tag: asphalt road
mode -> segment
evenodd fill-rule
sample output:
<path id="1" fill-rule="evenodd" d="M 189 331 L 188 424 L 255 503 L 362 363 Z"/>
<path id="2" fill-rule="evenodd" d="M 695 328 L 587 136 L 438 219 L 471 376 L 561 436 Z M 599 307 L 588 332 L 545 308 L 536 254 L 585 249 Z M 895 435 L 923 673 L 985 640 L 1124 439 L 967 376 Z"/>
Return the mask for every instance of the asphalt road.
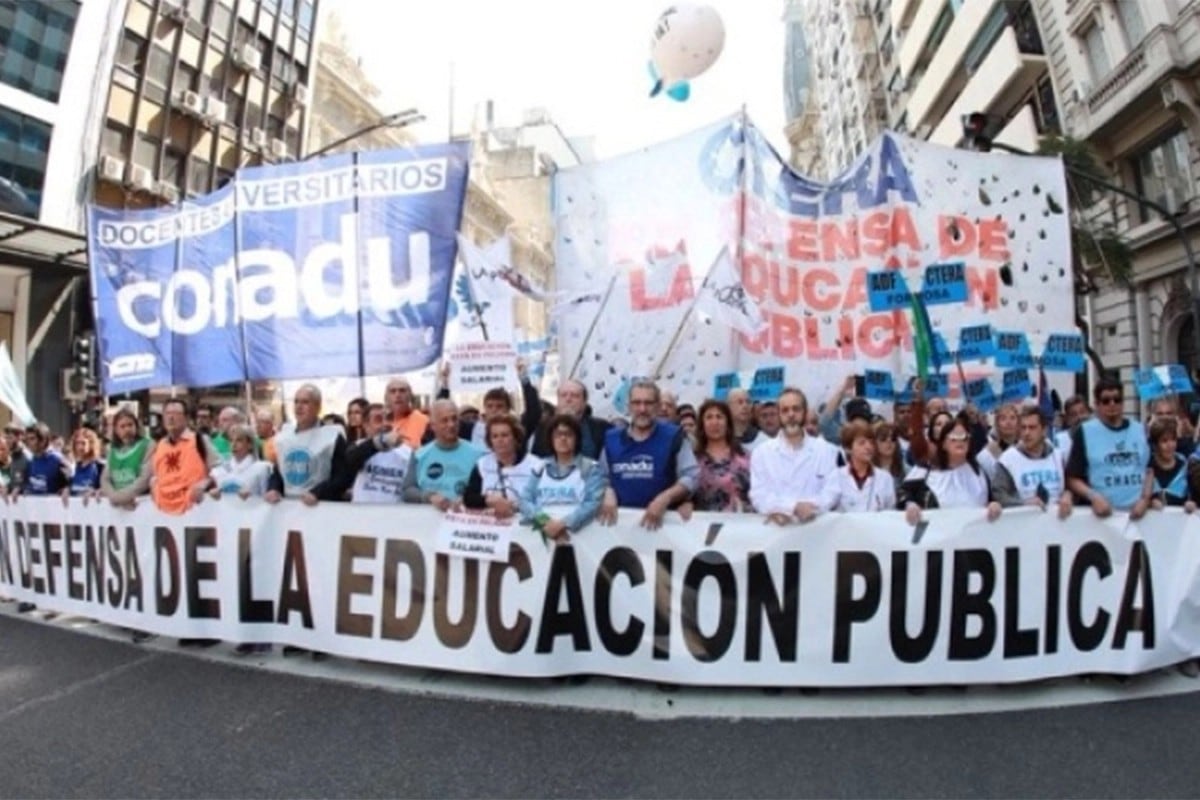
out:
<path id="1" fill-rule="evenodd" d="M 0 613 L 0 797 L 800 797 L 923 796 L 1193 797 L 1200 791 L 1200 766 L 1194 741 L 1200 698 L 1195 692 L 1127 701 L 999 713 L 875 718 L 646 718 L 632 714 L 414 694 L 265 669 L 227 659 L 199 658 L 162 641 L 148 648 Z M 787 692 L 780 702 L 802 704 L 809 700 Z M 547 692 L 587 691 L 555 683 Z M 626 691 L 660 694 L 654 687 L 635 686 Z"/>

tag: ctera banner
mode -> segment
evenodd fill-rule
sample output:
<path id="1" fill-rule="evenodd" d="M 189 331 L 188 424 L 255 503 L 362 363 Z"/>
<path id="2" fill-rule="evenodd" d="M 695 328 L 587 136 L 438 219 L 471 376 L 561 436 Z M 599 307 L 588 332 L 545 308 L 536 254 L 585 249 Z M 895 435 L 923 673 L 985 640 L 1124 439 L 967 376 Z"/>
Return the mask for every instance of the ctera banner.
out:
<path id="1" fill-rule="evenodd" d="M 826 183 L 796 174 L 744 115 L 624 157 L 559 170 L 554 177 L 557 288 L 567 297 L 592 297 L 589 302 L 560 308 L 558 327 L 563 363 L 577 365 L 572 376 L 586 383 L 596 415 L 609 416 L 614 395 L 628 378 L 654 373 L 680 397 L 704 396 L 714 375 L 788 363 L 790 380 L 813 397 L 824 398 L 849 375 L 889 371 L 901 387 L 916 373 L 909 289 L 924 300 L 931 330 L 956 349 L 942 366 L 958 392 L 957 356 L 965 379 L 987 378 L 999 396 L 1001 368 L 991 361 L 991 348 L 957 352 L 962 330 L 982 327 L 1026 331 L 1037 354 L 1053 335 L 1074 331 L 1073 312 L 1058 299 L 1071 293 L 1071 253 L 1064 172 L 1057 159 L 962 151 L 885 132 L 842 173 Z M 718 300 L 763 323 L 737 332 L 718 315 L 700 313 L 712 302 L 701 292 L 723 248 L 732 256 L 737 285 L 725 279 Z M 875 285 L 893 287 L 891 308 L 871 303 Z"/>
<path id="2" fill-rule="evenodd" d="M 165 385 L 207 386 L 243 380 L 288 379 L 397 373 L 424 367 L 439 358 L 467 179 L 468 143 L 453 143 L 334 156 L 308 161 L 242 169 L 230 185 L 176 207 L 150 210 L 89 209 L 89 251 L 104 392 L 112 394 Z"/>
<path id="3" fill-rule="evenodd" d="M 39 607 L 172 636 L 291 644 L 353 658 L 459 671 L 526 677 L 590 673 L 696 685 L 867 686 L 1015 682 L 1079 673 L 1134 674 L 1200 655 L 1200 621 L 1193 608 L 1200 582 L 1200 518 L 1177 511 L 1153 512 L 1135 524 L 1122 514 L 1101 521 L 1083 510 L 1064 522 L 1035 509 L 1012 510 L 990 524 L 981 511 L 932 511 L 918 534 L 896 513 L 826 515 L 804 526 L 768 529 L 760 516 L 698 514 L 686 523 L 675 518 L 653 536 L 636 526 L 637 512 L 623 509 L 616 527 L 589 526 L 565 546 L 547 546 L 533 529 L 513 530 L 507 560 L 489 561 L 453 554 L 438 545 L 442 516 L 429 507 L 372 507 L 235 500 L 206 501 L 183 517 L 163 515 L 147 502 L 130 512 L 72 499 L 66 509 L 58 498 L 23 498 L 0 508 L 0 594 L 37 603 Z"/>

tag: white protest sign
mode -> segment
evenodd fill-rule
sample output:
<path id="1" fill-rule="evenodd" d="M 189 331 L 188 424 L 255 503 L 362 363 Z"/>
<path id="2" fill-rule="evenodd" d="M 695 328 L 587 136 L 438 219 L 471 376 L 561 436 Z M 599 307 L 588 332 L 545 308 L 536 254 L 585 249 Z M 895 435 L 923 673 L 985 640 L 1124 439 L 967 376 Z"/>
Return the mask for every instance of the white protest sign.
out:
<path id="1" fill-rule="evenodd" d="M 509 558 L 509 547 L 516 521 L 513 517 L 503 520 L 487 514 L 447 512 L 438 528 L 436 552 L 448 555 L 502 562 L 507 562 Z"/>
<path id="2" fill-rule="evenodd" d="M 511 342 L 462 342 L 453 346 L 447 355 L 450 364 L 449 389 L 453 392 L 482 392 L 497 386 L 516 386 L 519 382 L 517 371 L 517 353 Z"/>

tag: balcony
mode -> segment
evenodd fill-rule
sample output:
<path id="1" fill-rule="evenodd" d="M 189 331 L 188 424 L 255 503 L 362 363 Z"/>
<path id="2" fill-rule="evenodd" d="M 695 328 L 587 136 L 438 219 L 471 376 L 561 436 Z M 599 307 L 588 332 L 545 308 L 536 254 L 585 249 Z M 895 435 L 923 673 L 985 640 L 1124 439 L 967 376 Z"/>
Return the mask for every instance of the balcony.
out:
<path id="1" fill-rule="evenodd" d="M 976 111 L 1007 110 L 1030 88 L 1045 69 L 1045 57 L 1022 52 L 1015 30 L 1010 26 L 1004 29 L 959 96 L 936 127 L 929 140 L 952 146 L 958 143 L 962 136 L 961 115 Z"/>
<path id="2" fill-rule="evenodd" d="M 995 7 L 999 4 L 999 0 L 986 0 L 982 2 L 964 3 L 933 55 L 924 73 L 914 87 L 908 107 L 909 120 L 916 127 L 937 121 L 928 118 L 947 88 L 952 87 L 959 76 L 960 66 L 967 51 Z M 900 57 L 902 69 L 906 75 L 912 74 L 912 63 L 905 61 L 905 50 L 902 46 Z M 911 40 L 906 40 L 905 45 L 911 44 Z"/>
<path id="3" fill-rule="evenodd" d="M 1142 96 L 1157 93 L 1162 80 L 1175 71 L 1183 71 L 1200 57 L 1200 52 L 1185 53 L 1180 41 L 1187 41 L 1193 51 L 1200 51 L 1200 42 L 1196 33 L 1184 39 L 1173 26 L 1161 25 L 1150 31 L 1140 44 L 1102 78 L 1084 98 L 1087 115 L 1078 133 L 1083 138 L 1101 135 L 1121 122 L 1124 112 L 1131 111 Z M 1200 27 L 1200 10 L 1191 15 L 1191 23 Z M 1189 22 L 1185 17 L 1178 23 L 1181 27 Z"/>

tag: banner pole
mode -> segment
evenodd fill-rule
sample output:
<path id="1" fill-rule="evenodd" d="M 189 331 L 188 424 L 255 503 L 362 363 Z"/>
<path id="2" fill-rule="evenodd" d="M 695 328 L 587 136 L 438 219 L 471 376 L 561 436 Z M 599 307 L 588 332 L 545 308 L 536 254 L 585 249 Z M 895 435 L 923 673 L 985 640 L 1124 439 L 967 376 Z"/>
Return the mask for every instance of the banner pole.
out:
<path id="1" fill-rule="evenodd" d="M 681 320 L 674 333 L 672 338 L 655 368 L 653 377 L 655 381 L 659 380 L 662 371 L 667 361 L 678 342 L 681 335 L 687 323 L 691 317 L 699 298 L 699 291 L 693 298 L 691 303 Z M 700 288 L 700 292 L 704 291 L 707 285 L 707 275 Z"/>
<path id="2" fill-rule="evenodd" d="M 575 375 L 581 361 L 601 315 L 606 307 L 615 286 L 619 272 L 614 272 L 601 303 L 580 346 L 579 350 L 567 378 L 569 381 L 575 379 Z"/>

